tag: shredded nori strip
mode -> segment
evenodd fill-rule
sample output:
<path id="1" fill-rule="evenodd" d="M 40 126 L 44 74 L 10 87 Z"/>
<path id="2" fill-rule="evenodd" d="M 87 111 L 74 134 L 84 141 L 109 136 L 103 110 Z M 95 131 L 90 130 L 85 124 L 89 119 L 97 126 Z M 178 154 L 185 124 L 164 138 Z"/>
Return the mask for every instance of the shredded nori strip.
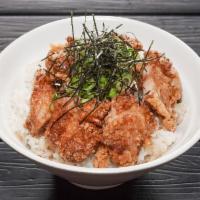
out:
<path id="1" fill-rule="evenodd" d="M 70 97 L 63 106 L 68 105 L 73 99 L 75 104 L 70 110 L 74 108 L 84 106 L 82 105 L 96 98 L 96 102 L 93 109 L 86 114 L 81 123 L 92 113 L 93 113 L 102 101 L 109 100 L 125 91 L 126 92 L 130 92 L 137 97 L 139 103 L 141 103 L 144 97 L 142 83 L 143 73 L 148 62 L 158 58 L 148 58 L 148 55 L 153 43 L 151 43 L 144 57 L 140 59 L 140 53 L 144 50 L 134 48 L 120 35 L 115 31 L 122 26 L 122 24 L 118 25 L 115 29 L 107 30 L 104 23 L 102 25 L 102 31 L 99 31 L 94 15 L 93 18 L 94 30 L 90 30 L 86 25 L 86 19 L 83 25 L 83 30 L 81 38 L 75 39 L 74 33 L 73 14 L 71 14 L 71 23 L 73 43 L 71 46 L 66 46 L 63 51 L 65 59 L 58 67 L 62 67 L 69 56 L 73 55 L 74 62 L 65 73 L 71 79 L 68 81 L 59 80 L 51 69 L 57 60 L 56 58 L 51 67 L 46 71 L 48 75 L 53 75 L 55 79 L 52 83 L 56 89 L 56 92 L 53 97 L 53 101 L 65 97 Z M 52 52 L 42 60 L 48 59 L 54 54 Z M 142 67 L 139 70 L 135 67 L 140 63 Z"/>

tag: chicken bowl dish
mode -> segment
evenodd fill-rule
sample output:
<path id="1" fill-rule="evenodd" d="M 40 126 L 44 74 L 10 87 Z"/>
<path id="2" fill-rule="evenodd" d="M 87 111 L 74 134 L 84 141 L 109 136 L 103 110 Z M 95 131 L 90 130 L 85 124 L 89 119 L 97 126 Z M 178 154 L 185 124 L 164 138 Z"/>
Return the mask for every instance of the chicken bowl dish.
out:
<path id="1" fill-rule="evenodd" d="M 64 44 L 52 44 L 46 57 L 32 67 L 34 74 L 33 78 L 27 77 L 27 110 L 22 130 L 17 130 L 17 135 L 26 146 L 39 156 L 60 162 L 74 165 L 101 168 L 135 165 L 151 161 L 164 154 L 176 140 L 175 130 L 183 118 L 182 93 L 182 87 L 179 75 L 172 63 L 166 55 L 153 49 L 153 41 L 150 41 L 148 49 L 144 49 L 142 43 L 132 34 L 128 33 L 120 34 L 116 31 L 122 26 L 121 24 L 110 30 L 103 22 L 102 27 L 98 28 L 94 17 L 92 31 L 84 23 L 82 35 L 78 38 L 74 37 L 73 18 L 71 24 L 72 34 L 67 36 Z"/>
<path id="2" fill-rule="evenodd" d="M 92 189 L 103 189 L 110 188 L 149 172 L 176 158 L 191 148 L 200 138 L 200 109 L 199 100 L 200 89 L 198 83 L 200 71 L 200 60 L 197 54 L 187 45 L 178 38 L 167 32 L 154 26 L 135 20 L 120 17 L 102 16 L 89 16 L 85 17 L 73 17 L 52 22 L 36 28 L 20 37 L 10 44 L 0 55 L 0 87 L 1 91 L 0 106 L 0 136 L 10 147 L 52 173 L 62 177 L 79 186 Z"/>

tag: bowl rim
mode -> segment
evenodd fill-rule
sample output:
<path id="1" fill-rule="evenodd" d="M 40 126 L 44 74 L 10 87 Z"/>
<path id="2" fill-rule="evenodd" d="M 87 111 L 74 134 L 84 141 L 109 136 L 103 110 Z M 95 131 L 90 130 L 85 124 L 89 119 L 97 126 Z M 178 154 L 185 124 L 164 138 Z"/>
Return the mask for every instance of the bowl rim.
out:
<path id="1" fill-rule="evenodd" d="M 45 166 L 54 168 L 70 172 L 78 173 L 93 174 L 117 174 L 133 172 L 142 171 L 157 167 L 174 159 L 192 147 L 200 138 L 200 127 L 194 134 L 187 142 L 177 149 L 152 161 L 146 163 L 124 167 L 108 168 L 92 168 L 77 166 L 61 163 L 47 159 L 48 158 L 43 158 L 39 156 L 27 149 L 27 152 L 22 146 L 17 144 L 11 140 L 0 130 L 0 138 L 12 148 L 24 156 L 32 160 Z M 178 42 L 185 48 L 189 51 L 200 65 L 200 59 L 198 55 L 184 42 L 175 36 L 168 32 L 160 28 L 150 24 L 133 19 L 123 17 L 109 16 L 101 16 L 97 15 L 95 19 L 114 20 L 123 21 L 124 23 L 128 22 L 133 21 L 140 24 L 163 33 L 172 39 Z M 68 22 L 70 21 L 70 18 L 66 18 L 64 19 L 58 20 L 47 23 L 41 26 L 35 28 L 29 31 L 21 36 L 15 40 L 4 49 L 0 54 L 0 64 L 2 57 L 8 53 L 10 49 L 14 48 L 18 41 L 22 41 L 24 39 L 30 34 L 46 28 L 50 25 L 63 22 L 63 21 Z M 74 20 L 83 20 L 85 16 L 80 16 L 78 17 L 74 17 Z M 91 19 L 91 16 L 87 17 Z"/>

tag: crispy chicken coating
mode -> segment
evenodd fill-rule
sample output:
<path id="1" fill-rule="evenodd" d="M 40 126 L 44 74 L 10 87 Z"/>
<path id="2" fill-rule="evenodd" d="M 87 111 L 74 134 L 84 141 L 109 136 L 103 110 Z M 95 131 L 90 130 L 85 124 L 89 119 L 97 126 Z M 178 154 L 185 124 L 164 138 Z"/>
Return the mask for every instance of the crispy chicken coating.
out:
<path id="1" fill-rule="evenodd" d="M 143 82 L 144 90 L 149 94 L 145 96 L 145 100 L 152 109 L 159 115 L 163 125 L 166 129 L 171 131 L 175 131 L 177 123 L 176 121 L 176 117 L 173 110 L 174 106 L 182 97 L 182 89 L 180 80 L 179 76 L 177 72 L 173 67 L 171 62 L 165 57 L 159 58 L 161 53 L 150 51 L 147 58 L 157 58 L 159 59 L 153 59 L 146 67 L 146 73 L 144 76 L 144 80 Z"/>
<path id="2" fill-rule="evenodd" d="M 60 105 L 58 109 L 54 109 L 54 113 L 50 122 L 49 123 L 45 134 L 49 139 L 59 150 L 63 158 L 63 159 L 74 162 L 81 162 L 93 153 L 95 152 L 96 148 L 100 141 L 101 137 L 102 130 L 100 127 L 102 122 L 110 109 L 109 102 L 105 102 L 100 105 L 91 115 L 82 122 L 82 121 L 93 108 L 95 103 L 96 102 L 92 101 L 87 103 L 81 108 L 78 107 L 68 112 L 69 108 L 60 109 Z M 70 106 L 74 106 L 72 102 Z"/>
<path id="3" fill-rule="evenodd" d="M 110 162 L 110 158 L 109 151 L 108 147 L 104 146 L 105 145 L 100 145 L 98 148 L 96 153 L 95 154 L 93 162 L 93 166 L 97 168 L 104 168 L 109 167 Z"/>
<path id="4" fill-rule="evenodd" d="M 58 79 L 65 80 L 68 76 L 68 74 L 66 73 L 70 66 L 74 63 L 74 59 L 72 55 L 68 55 L 66 50 L 64 49 L 74 44 L 72 37 L 69 37 L 66 39 L 67 41 L 65 45 L 57 44 L 59 45 L 52 45 L 50 50 L 45 61 L 45 65 L 50 74 L 54 74 L 54 76 L 50 75 L 51 80 L 55 79 L 55 77 Z"/>
<path id="5" fill-rule="evenodd" d="M 143 46 L 141 42 L 135 37 L 130 37 L 126 35 L 121 35 L 122 39 L 126 42 L 130 44 L 129 45 L 133 48 L 138 50 L 142 50 L 143 48 Z"/>
<path id="6" fill-rule="evenodd" d="M 84 123 L 75 127 L 78 128 L 73 132 L 73 136 L 70 137 L 66 131 L 61 137 L 60 149 L 61 155 L 63 158 L 69 161 L 76 162 L 80 162 L 84 160 L 93 153 L 95 153 L 98 144 L 100 140 L 100 132 L 101 130 L 94 125 L 94 124 L 86 122 L 82 122 Z"/>
<path id="7" fill-rule="evenodd" d="M 92 114 L 87 117 L 86 121 L 91 122 L 89 123 L 94 123 L 96 126 L 101 127 L 103 126 L 104 120 L 104 119 L 107 115 L 110 110 L 111 105 L 109 101 L 105 101 L 101 103 L 95 110 Z M 92 110 L 93 109 L 96 102 L 95 100 L 94 100 L 89 103 L 85 104 L 84 108 L 83 106 L 83 110 L 85 113 L 83 115 L 87 114 L 89 110 Z"/>
<path id="8" fill-rule="evenodd" d="M 125 95 L 123 96 L 119 96 L 114 100 L 112 102 L 111 112 L 109 114 L 106 118 L 105 124 L 103 130 L 103 137 L 102 141 L 105 145 L 109 147 L 109 150 L 111 157 L 112 162 L 117 165 L 124 166 L 136 163 L 138 154 L 141 147 L 150 137 L 152 132 L 156 129 L 156 122 L 152 114 L 145 105 L 139 105 L 135 100 L 134 96 L 130 95 Z"/>
<path id="9" fill-rule="evenodd" d="M 46 76 L 44 72 L 42 70 L 38 70 L 36 73 L 35 78 L 34 85 L 30 101 L 30 109 L 29 114 L 25 123 L 25 126 L 30 132 L 33 136 L 37 136 L 43 133 L 48 122 L 50 120 L 51 114 L 49 107 L 51 103 L 53 92 L 54 94 L 54 89 L 52 88 L 51 83 L 48 76 Z"/>

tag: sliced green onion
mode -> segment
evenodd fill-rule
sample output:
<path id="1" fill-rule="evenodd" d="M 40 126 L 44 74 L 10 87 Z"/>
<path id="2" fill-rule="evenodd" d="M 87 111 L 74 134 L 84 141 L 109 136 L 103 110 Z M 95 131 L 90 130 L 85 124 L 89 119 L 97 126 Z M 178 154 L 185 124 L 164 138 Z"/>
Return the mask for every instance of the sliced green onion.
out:
<path id="1" fill-rule="evenodd" d="M 113 97 L 117 96 L 117 92 L 116 88 L 111 88 L 108 95 L 109 98 L 113 98 Z"/>

